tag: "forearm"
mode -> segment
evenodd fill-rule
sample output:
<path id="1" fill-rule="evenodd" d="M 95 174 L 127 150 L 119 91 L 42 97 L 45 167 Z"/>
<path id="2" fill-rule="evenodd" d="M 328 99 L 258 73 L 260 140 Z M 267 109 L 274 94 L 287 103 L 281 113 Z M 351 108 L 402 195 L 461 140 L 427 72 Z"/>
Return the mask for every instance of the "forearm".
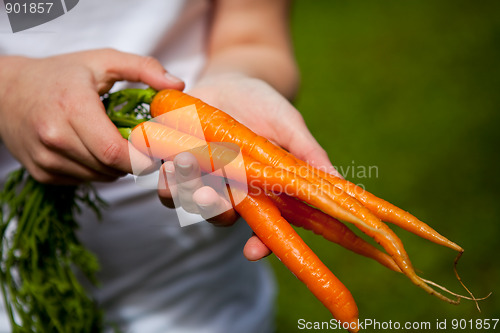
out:
<path id="1" fill-rule="evenodd" d="M 207 53 L 207 62 L 201 77 L 201 83 L 211 81 L 217 77 L 232 75 L 243 76 L 263 80 L 289 99 L 293 98 L 298 86 L 299 76 L 292 49 L 288 25 L 289 5 L 288 0 L 215 0 L 215 8 L 213 18 L 208 37 Z"/>
<path id="2" fill-rule="evenodd" d="M 266 45 L 236 45 L 233 47 L 227 48 L 210 56 L 199 81 L 208 80 L 212 77 L 222 75 L 242 75 L 263 80 L 272 86 L 284 96 L 289 99 L 293 99 L 298 88 L 299 82 L 299 73 L 293 55 L 288 51 Z"/>

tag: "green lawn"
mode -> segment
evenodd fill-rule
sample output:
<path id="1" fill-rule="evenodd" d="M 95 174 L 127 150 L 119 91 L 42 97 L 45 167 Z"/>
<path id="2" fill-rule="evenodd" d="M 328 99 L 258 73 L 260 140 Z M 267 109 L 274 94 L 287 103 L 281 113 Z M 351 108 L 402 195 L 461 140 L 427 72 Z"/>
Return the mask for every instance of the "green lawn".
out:
<path id="1" fill-rule="evenodd" d="M 335 166 L 351 171 L 346 177 L 365 186 L 369 191 L 408 210 L 466 249 L 458 268 L 463 280 L 478 297 L 493 291 L 493 296 L 481 303 L 482 312 L 478 313 L 473 302 L 465 301 L 459 306 L 450 305 L 438 300 L 415 287 L 405 278 L 307 232 L 300 232 L 304 239 L 351 291 L 357 301 L 361 317 L 382 321 L 429 321 L 434 325 L 437 319 L 448 319 L 448 329 L 452 319 L 500 318 L 500 268 L 499 264 L 500 206 L 499 176 L 500 114 L 500 1 L 315 1 L 297 0 L 294 5 L 292 24 L 296 53 L 302 74 L 302 88 L 296 102 L 311 130 L 329 154 Z M 278 332 L 299 332 L 297 321 L 302 318 L 308 321 L 328 321 L 332 316 L 276 259 L 270 258 L 277 273 L 280 288 L 277 317 Z M 394 228 L 403 241 L 415 266 L 423 276 L 460 293 L 464 291 L 454 277 L 452 266 L 455 253 L 398 229 Z M 372 176 L 368 177 L 356 171 L 372 165 Z"/>

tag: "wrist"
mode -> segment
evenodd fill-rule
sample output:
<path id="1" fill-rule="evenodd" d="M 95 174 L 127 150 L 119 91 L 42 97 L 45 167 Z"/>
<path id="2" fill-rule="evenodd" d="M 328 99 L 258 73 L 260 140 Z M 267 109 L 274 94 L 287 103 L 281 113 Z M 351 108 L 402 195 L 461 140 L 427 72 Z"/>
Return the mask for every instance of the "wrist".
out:
<path id="1" fill-rule="evenodd" d="M 29 60 L 29 58 L 20 56 L 0 56 L 0 97 L 3 102 L 5 93 L 22 71 L 24 66 Z M 1 110 L 1 104 L 0 107 Z"/>
<path id="2" fill-rule="evenodd" d="M 297 65 L 292 55 L 279 48 L 263 45 L 241 45 L 233 47 L 227 48 L 214 53 L 209 57 L 203 76 L 216 76 L 231 73 L 238 73 L 244 77 L 257 79 L 265 82 L 286 98 L 293 99 L 298 89 L 299 83 L 299 73 Z"/>
<path id="3" fill-rule="evenodd" d="M 239 96 L 245 92 L 250 93 L 262 86 L 269 86 L 266 82 L 262 80 L 237 71 L 228 71 L 202 75 L 193 87 L 187 93 L 211 105 L 222 109 L 233 106 L 235 96 Z"/>
<path id="4" fill-rule="evenodd" d="M 25 57 L 19 56 L 8 56 L 2 55 L 0 58 L 0 100 L 3 103 L 0 103 L 0 120 L 3 124 L 5 121 L 4 116 L 6 112 L 13 112 L 12 107 L 10 102 L 9 104 L 10 95 L 16 94 L 18 93 L 16 84 L 17 78 L 22 71 L 25 63 L 30 59 Z M 0 126 L 0 140 L 2 140 L 3 135 L 2 126 Z"/>
<path id="5" fill-rule="evenodd" d="M 196 90 L 197 88 L 216 85 L 225 84 L 243 79 L 248 79 L 251 77 L 246 74 L 238 71 L 226 71 L 224 72 L 214 72 L 206 73 L 202 74 L 195 84 L 191 90 Z"/>

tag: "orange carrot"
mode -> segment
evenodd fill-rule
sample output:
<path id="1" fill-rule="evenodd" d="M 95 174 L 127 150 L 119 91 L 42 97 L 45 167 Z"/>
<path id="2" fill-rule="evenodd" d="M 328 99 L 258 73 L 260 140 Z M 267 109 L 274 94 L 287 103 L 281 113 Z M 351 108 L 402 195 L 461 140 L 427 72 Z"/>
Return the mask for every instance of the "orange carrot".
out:
<path id="1" fill-rule="evenodd" d="M 173 110 L 191 105 L 195 105 L 197 113 L 191 115 L 199 119 L 180 119 L 158 118 L 161 120 L 174 122 L 167 124 L 179 130 L 213 142 L 231 142 L 240 146 L 243 152 L 261 163 L 281 168 L 298 174 L 312 183 L 318 185 L 326 193 L 334 196 L 337 192 L 332 187 L 338 188 L 364 203 L 378 218 L 395 224 L 422 237 L 441 245 L 447 246 L 460 252 L 464 252 L 461 247 L 445 238 L 433 229 L 410 214 L 387 202 L 359 188 L 354 187 L 353 184 L 310 166 L 264 138 L 256 134 L 225 113 L 209 105 L 198 99 L 176 90 L 164 90 L 157 93 L 151 104 L 151 113 L 154 118 Z M 203 133 L 199 133 L 197 128 L 192 126 L 200 121 Z"/>
<path id="2" fill-rule="evenodd" d="M 402 272 L 392 258 L 358 236 L 342 223 L 336 219 L 318 210 L 283 193 L 279 194 L 267 192 L 267 194 L 279 209 L 282 215 L 287 221 L 296 226 L 304 228 L 322 236 L 326 239 L 354 252 L 375 260 L 388 268 L 397 272 Z"/>
<path id="3" fill-rule="evenodd" d="M 250 157 L 243 155 L 242 161 L 238 164 L 229 164 L 228 162 L 233 160 L 236 152 L 223 146 L 212 144 L 208 145 L 202 140 L 155 122 L 140 123 L 132 132 L 129 139 L 135 148 L 142 152 L 158 159 L 165 159 L 184 151 L 191 151 L 197 159 L 202 170 L 206 172 L 212 172 L 214 165 L 227 165 L 230 174 L 239 174 L 234 169 L 242 169 L 246 171 L 246 179 L 240 178 L 236 180 L 242 183 L 247 183 L 251 187 L 256 187 L 270 191 L 277 191 L 288 193 L 321 209 L 331 216 L 365 226 L 363 219 L 358 216 L 360 211 L 370 214 L 368 210 L 361 206 L 355 213 L 345 210 L 314 185 L 293 173 L 261 164 Z M 343 200 L 356 200 L 345 194 Z"/>
<path id="4" fill-rule="evenodd" d="M 215 141 L 232 142 L 241 147 L 242 151 L 257 160 L 273 166 L 277 165 L 286 169 L 297 170 L 298 165 L 292 155 L 278 154 L 283 150 L 274 145 L 264 138 L 257 135 L 225 113 L 193 97 L 176 90 L 165 90 L 157 93 L 152 101 L 150 110 L 153 118 L 172 110 L 195 104 L 206 140 Z M 391 229 L 384 224 L 367 208 L 356 199 L 337 187 L 333 191 L 329 183 L 318 177 L 312 172 L 308 172 L 306 177 L 314 178 L 313 182 L 305 181 L 310 185 L 316 185 L 315 189 L 319 194 L 299 198 L 322 210 L 329 215 L 355 224 L 359 229 L 377 241 L 391 255 L 402 271 L 416 285 L 441 299 L 451 303 L 456 303 L 433 289 L 416 274 L 413 268 L 401 242 Z M 181 128 L 185 122 L 179 121 L 177 125 Z M 271 183 L 276 183 L 279 179 L 271 179 Z M 193 124 L 188 122 L 187 127 Z M 266 174 L 264 178 L 269 178 Z M 287 180 L 291 177 L 287 175 Z"/>
<path id="5" fill-rule="evenodd" d="M 270 191 L 276 191 L 276 184 L 280 189 L 320 209 L 330 216 L 355 224 L 359 229 L 374 239 L 390 254 L 403 273 L 416 285 L 439 298 L 451 303 L 456 303 L 433 289 L 416 274 L 401 241 L 393 232 L 358 201 L 344 192 L 339 193 L 333 200 L 318 187 L 293 173 L 284 170 L 266 166 L 250 158 L 245 156 L 244 166 L 247 174 L 247 181 L 252 188 L 255 184 L 263 189 Z M 161 159 L 183 151 L 202 146 L 205 141 L 160 124 L 152 122 L 145 122 L 138 126 L 141 130 L 134 130 L 130 137 L 132 144 L 141 151 Z M 203 159 L 199 159 L 200 167 L 207 172 L 211 172 L 213 163 L 214 151 L 212 151 L 212 156 L 208 156 L 209 150 L 200 150 L 205 154 Z M 225 149 L 226 154 L 232 150 Z"/>
<path id="6" fill-rule="evenodd" d="M 317 298 L 325 305 L 335 318 L 343 323 L 348 323 L 350 327 L 349 331 L 357 332 L 358 309 L 350 292 L 319 259 L 281 215 L 279 211 L 265 194 L 261 192 L 251 192 L 236 208 L 239 214 L 244 218 L 255 233 L 262 241 L 285 265 L 298 279 L 302 281 Z"/>

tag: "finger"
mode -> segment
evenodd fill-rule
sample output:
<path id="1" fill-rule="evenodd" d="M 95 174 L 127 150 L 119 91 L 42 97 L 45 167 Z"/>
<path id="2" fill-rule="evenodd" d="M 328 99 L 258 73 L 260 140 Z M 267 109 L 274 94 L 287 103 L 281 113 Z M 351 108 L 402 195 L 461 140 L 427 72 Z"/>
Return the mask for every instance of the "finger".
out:
<path id="1" fill-rule="evenodd" d="M 326 152 L 316 140 L 310 132 L 305 123 L 301 115 L 295 109 L 294 111 L 295 117 L 288 117 L 287 119 L 281 128 L 283 130 L 277 138 L 277 142 L 298 158 L 313 166 L 321 169 L 338 177 L 343 178 L 333 166 Z M 284 107 L 288 107 L 286 103 Z"/>
<path id="2" fill-rule="evenodd" d="M 280 143 L 288 150 L 297 157 L 313 165 L 318 165 L 331 166 L 331 162 L 330 162 L 326 152 L 319 144 L 309 131 L 302 119 L 301 118 L 292 122 L 288 127 L 294 133 L 288 133 L 287 137 L 290 139 L 285 142 Z"/>
<path id="3" fill-rule="evenodd" d="M 60 156 L 61 160 L 57 165 L 62 165 L 64 160 L 73 160 L 73 165 L 76 163 L 86 168 L 94 170 L 94 174 L 101 174 L 112 177 L 120 177 L 125 175 L 125 173 L 115 169 L 107 167 L 95 158 L 82 143 L 81 139 L 72 127 L 71 122 L 69 126 L 61 117 L 47 121 L 40 121 L 37 125 L 35 135 L 41 146 L 34 147 L 32 146 L 27 147 L 30 151 L 31 156 L 37 159 L 41 154 L 44 158 L 51 156 Z M 75 103 L 70 101 L 78 101 L 77 96 L 73 94 L 59 102 L 64 103 L 63 110 L 68 111 L 70 118 L 75 117 L 79 109 L 75 109 Z M 51 162 L 55 161 L 53 157 Z"/>
<path id="4" fill-rule="evenodd" d="M 98 94 L 88 92 L 81 95 L 78 100 L 87 101 L 82 105 L 70 105 L 80 112 L 73 112 L 78 116 L 72 123 L 73 127 L 90 153 L 106 167 L 129 173 L 132 171 L 129 155 L 126 143 L 106 115 Z M 184 83 L 166 72 L 159 62 L 153 58 L 136 55 L 108 49 L 100 51 L 98 58 L 95 53 L 88 53 L 93 55 L 89 62 L 93 63 L 93 67 L 98 68 L 95 80 L 99 93 L 103 93 L 109 89 L 115 81 L 126 80 L 146 83 L 156 89 L 172 88 L 177 89 L 184 89 Z M 85 110 L 79 109 L 85 107 Z"/>
<path id="5" fill-rule="evenodd" d="M 80 181 L 80 182 L 89 181 L 110 182 L 116 180 L 119 176 L 113 176 L 97 172 L 96 171 L 85 166 L 70 159 L 65 158 L 55 154 L 47 153 L 52 155 L 49 160 L 44 161 L 43 164 L 36 164 L 39 168 L 44 170 L 46 173 L 58 175 L 58 177 L 64 176 L 76 179 Z"/>
<path id="6" fill-rule="evenodd" d="M 151 155 L 144 154 L 136 148 L 135 148 L 133 144 L 129 141 L 128 145 L 128 149 L 131 165 L 132 171 L 135 176 L 143 176 L 155 172 L 162 166 L 161 162 L 156 159 Z M 133 130 L 141 130 L 137 128 Z"/>
<path id="7" fill-rule="evenodd" d="M 174 198 L 177 194 L 176 190 L 175 177 L 175 170 L 174 165 L 172 161 L 167 161 L 161 166 L 159 174 L 158 187 L 158 195 L 160 200 L 163 205 L 169 208 L 175 208 Z"/>
<path id="8" fill-rule="evenodd" d="M 80 183 L 84 182 L 80 179 L 70 176 L 60 174 L 52 172 L 48 172 L 40 168 L 36 165 L 30 162 L 30 163 L 25 164 L 26 169 L 28 170 L 31 176 L 39 182 L 44 184 L 63 185 L 69 186 L 82 184 Z"/>
<path id="9" fill-rule="evenodd" d="M 73 176 L 88 180 L 99 180 L 100 177 L 109 177 L 116 178 L 126 176 L 125 172 L 106 166 L 93 156 L 84 145 L 79 137 L 71 127 L 68 127 L 64 134 L 62 130 L 58 130 L 51 133 L 46 132 L 42 135 L 41 140 L 45 147 L 55 155 L 59 156 L 61 159 L 58 164 L 66 167 L 61 172 L 75 173 Z M 83 176 L 76 174 L 83 170 L 89 176 Z M 72 170 L 68 170 L 69 165 L 65 165 L 70 161 Z"/>
<path id="10" fill-rule="evenodd" d="M 234 210 L 230 202 L 223 198 L 212 188 L 208 186 L 204 186 L 193 193 L 193 201 L 198 205 L 198 210 L 204 219 L 217 226 L 229 226 L 234 224 L 238 217 L 237 213 Z"/>
<path id="11" fill-rule="evenodd" d="M 92 156 L 100 163 L 104 165 L 108 168 L 115 169 L 122 172 L 128 173 L 132 173 L 131 163 L 129 155 L 128 141 L 122 138 L 116 127 L 109 119 L 106 114 L 102 103 L 98 95 L 91 92 L 81 92 L 80 98 L 87 101 L 85 103 L 74 105 L 72 107 L 73 114 L 70 120 L 71 125 L 81 142 Z"/>
<path id="12" fill-rule="evenodd" d="M 175 174 L 175 179 L 177 186 L 177 197 L 180 203 L 185 210 L 191 213 L 198 213 L 198 207 L 193 201 L 193 196 L 195 191 L 203 187 L 204 185 L 201 178 L 201 173 L 199 165 L 195 157 L 190 153 L 184 152 L 179 154 L 174 158 Z"/>
<path id="13" fill-rule="evenodd" d="M 317 142 L 311 134 L 309 132 L 305 133 L 299 134 L 294 136 L 289 145 L 289 151 L 293 154 L 298 158 L 306 162 L 310 165 L 333 175 L 337 177 L 343 178 L 341 175 L 332 164 L 326 152 Z"/>
<path id="14" fill-rule="evenodd" d="M 271 254 L 272 253 L 270 249 L 254 234 L 247 242 L 244 247 L 243 252 L 246 259 L 250 261 L 257 261 Z"/>
<path id="15" fill-rule="evenodd" d="M 86 166 L 85 164 L 67 157 L 56 150 L 56 151 L 50 149 L 45 145 L 38 144 L 28 148 L 29 150 L 30 160 L 34 168 L 40 169 L 49 174 L 56 174 L 60 176 L 65 176 L 80 180 L 80 182 L 85 181 L 112 181 L 119 177 L 118 173 L 110 174 L 102 173 Z M 70 133 L 70 136 L 74 136 L 74 133 Z"/>
<path id="16" fill-rule="evenodd" d="M 106 69 L 106 77 L 102 81 L 113 82 L 123 80 L 137 82 L 141 82 L 146 84 L 157 90 L 166 89 L 176 89 L 180 90 L 184 89 L 184 82 L 166 71 L 159 61 L 152 57 L 122 52 L 115 50 L 109 49 L 101 51 L 104 55 L 101 59 L 101 67 Z"/>

